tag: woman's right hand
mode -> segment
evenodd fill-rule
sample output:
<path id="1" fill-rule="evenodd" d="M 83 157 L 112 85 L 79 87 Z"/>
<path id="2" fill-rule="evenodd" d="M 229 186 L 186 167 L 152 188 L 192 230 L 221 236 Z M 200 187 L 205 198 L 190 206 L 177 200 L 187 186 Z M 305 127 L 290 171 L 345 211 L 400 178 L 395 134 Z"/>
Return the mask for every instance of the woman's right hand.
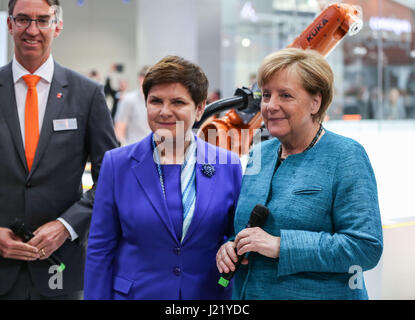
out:
<path id="1" fill-rule="evenodd" d="M 221 246 L 217 253 L 216 258 L 216 264 L 218 269 L 220 273 L 227 273 L 235 270 L 235 263 L 236 263 L 238 259 L 237 255 L 235 251 L 235 245 L 233 241 L 229 241 L 227 242 Z"/>

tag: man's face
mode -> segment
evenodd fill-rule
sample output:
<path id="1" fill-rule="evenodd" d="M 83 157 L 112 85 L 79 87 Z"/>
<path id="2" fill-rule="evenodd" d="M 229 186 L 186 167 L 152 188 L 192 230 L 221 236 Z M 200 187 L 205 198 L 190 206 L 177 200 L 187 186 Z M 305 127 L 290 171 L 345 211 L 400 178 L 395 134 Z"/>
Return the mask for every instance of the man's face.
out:
<path id="1" fill-rule="evenodd" d="M 36 22 L 32 21 L 28 27 L 18 27 L 13 19 L 9 17 L 8 20 L 8 25 L 9 33 L 13 38 L 15 46 L 15 53 L 17 61 L 25 67 L 31 66 L 31 68 L 35 67 L 37 68 L 47 60 L 50 54 L 53 40 L 55 38 L 59 35 L 62 27 L 62 22 L 52 23 L 50 27 L 46 29 L 39 29 Z M 24 17 L 34 19 L 56 19 L 54 9 L 44 0 L 18 0 L 12 14 L 15 17 Z M 33 72 L 36 70 L 28 70 Z"/>

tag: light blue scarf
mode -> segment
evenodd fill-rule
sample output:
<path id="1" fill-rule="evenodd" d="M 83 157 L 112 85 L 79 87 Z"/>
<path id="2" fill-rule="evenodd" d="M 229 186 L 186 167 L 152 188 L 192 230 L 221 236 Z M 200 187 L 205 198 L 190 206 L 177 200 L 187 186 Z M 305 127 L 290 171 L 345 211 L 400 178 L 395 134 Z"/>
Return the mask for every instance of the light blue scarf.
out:
<path id="1" fill-rule="evenodd" d="M 184 162 L 181 169 L 181 189 L 182 197 L 183 215 L 183 219 L 182 236 L 181 241 L 182 243 L 190 225 L 195 209 L 196 195 L 195 172 L 197 155 L 197 151 L 195 137 L 191 133 L 191 143 L 187 149 L 185 157 Z M 156 163 L 162 189 L 165 200 L 166 198 L 164 184 L 164 180 L 162 174 L 158 153 L 156 150 L 156 146 L 153 134 L 152 144 L 153 142 L 154 157 Z"/>
<path id="2" fill-rule="evenodd" d="M 194 212 L 195 208 L 196 196 L 195 171 L 196 165 L 196 153 L 197 151 L 195 138 L 192 133 L 191 138 L 191 142 L 186 153 L 184 162 L 182 166 L 181 175 L 181 189 L 182 193 L 183 215 L 183 224 L 182 237 L 181 241 L 182 243 L 184 239 L 191 222 Z"/>

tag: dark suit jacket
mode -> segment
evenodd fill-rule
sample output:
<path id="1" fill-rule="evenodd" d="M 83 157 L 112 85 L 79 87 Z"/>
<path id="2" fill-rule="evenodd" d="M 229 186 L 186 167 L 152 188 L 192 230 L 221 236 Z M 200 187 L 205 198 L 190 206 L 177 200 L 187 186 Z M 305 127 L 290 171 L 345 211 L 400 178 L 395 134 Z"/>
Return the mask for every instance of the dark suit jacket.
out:
<path id="1" fill-rule="evenodd" d="M 97 180 L 104 152 L 117 146 L 109 111 L 105 102 L 102 87 L 85 77 L 55 63 L 55 67 L 42 128 L 32 170 L 28 172 L 19 124 L 12 73 L 12 63 L 0 68 L 0 227 L 9 227 L 15 218 L 21 218 L 29 228 L 33 230 L 46 223 L 61 217 L 71 225 L 80 237 L 74 241 L 67 240 L 55 253 L 66 265 L 66 269 L 63 273 L 63 290 L 50 290 L 48 282 L 52 275 L 48 273 L 50 265 L 45 261 L 28 262 L 28 268 L 34 281 L 36 289 L 42 294 L 48 296 L 55 296 L 83 289 L 83 273 L 87 239 L 95 191 L 95 187 L 84 194 L 82 188 L 82 177 L 87 160 L 91 160 L 93 181 Z M 13 284 L 23 263 L 20 261 L 0 258 L 0 294 L 6 294 Z M 53 121 L 57 119 L 77 119 L 77 130 L 54 131 Z"/>

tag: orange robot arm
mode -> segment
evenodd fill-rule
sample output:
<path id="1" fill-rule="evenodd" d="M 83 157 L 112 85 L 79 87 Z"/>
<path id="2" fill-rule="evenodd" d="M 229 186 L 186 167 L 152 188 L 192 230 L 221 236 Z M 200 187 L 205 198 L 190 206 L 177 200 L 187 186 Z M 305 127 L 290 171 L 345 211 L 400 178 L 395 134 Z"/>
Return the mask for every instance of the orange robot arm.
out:
<path id="1" fill-rule="evenodd" d="M 305 49 L 312 49 L 321 53 L 322 55 L 327 56 L 343 38 L 346 34 L 353 35 L 359 32 L 363 26 L 361 10 L 358 7 L 344 3 L 329 5 L 288 47 L 295 47 Z M 262 118 L 260 112 L 260 93 L 251 91 L 251 99 L 247 99 L 246 88 L 236 90 L 243 93 L 239 98 L 236 96 L 229 99 L 234 99 L 235 104 L 241 104 L 243 100 L 248 105 L 248 100 L 255 101 L 256 109 L 254 116 L 246 123 L 237 111 L 232 109 L 223 118 L 208 118 L 201 126 L 199 130 L 198 136 L 211 143 L 243 155 L 248 153 L 257 129 L 261 128 L 262 124 Z M 221 99 L 219 103 L 226 105 L 227 99 Z M 210 105 L 206 109 L 205 113 L 209 114 Z M 248 106 L 246 108 L 252 112 L 252 107 Z"/>
<path id="2" fill-rule="evenodd" d="M 333 4 L 326 8 L 294 41 L 289 47 L 295 47 L 305 49 L 312 49 L 321 53 L 322 55 L 327 56 L 335 47 L 346 34 L 353 35 L 359 32 L 362 27 L 361 10 L 357 7 L 344 3 L 339 4 Z"/>

